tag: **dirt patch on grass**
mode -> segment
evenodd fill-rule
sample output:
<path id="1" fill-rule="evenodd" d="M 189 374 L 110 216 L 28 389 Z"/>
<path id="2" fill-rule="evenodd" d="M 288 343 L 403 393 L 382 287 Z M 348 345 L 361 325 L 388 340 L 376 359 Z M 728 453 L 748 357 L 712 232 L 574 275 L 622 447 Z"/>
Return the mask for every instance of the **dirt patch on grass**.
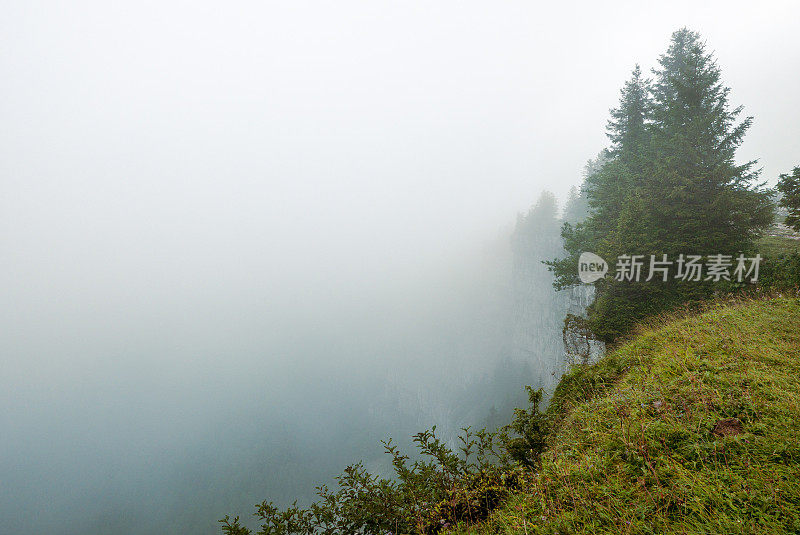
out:
<path id="1" fill-rule="evenodd" d="M 727 418 L 719 421 L 715 424 L 712 433 L 718 436 L 735 436 L 741 434 L 743 431 L 743 427 L 741 421 L 736 418 Z"/>

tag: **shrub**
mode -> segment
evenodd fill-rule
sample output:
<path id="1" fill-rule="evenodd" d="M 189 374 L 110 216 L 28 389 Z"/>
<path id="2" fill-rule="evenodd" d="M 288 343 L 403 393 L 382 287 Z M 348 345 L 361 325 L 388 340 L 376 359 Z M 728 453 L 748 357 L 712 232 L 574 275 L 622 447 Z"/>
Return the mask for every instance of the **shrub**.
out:
<path id="1" fill-rule="evenodd" d="M 257 506 L 255 515 L 262 522 L 257 535 L 295 535 L 408 534 L 432 535 L 459 523 L 474 523 L 484 519 L 523 484 L 527 470 L 536 467 L 545 445 L 545 435 L 548 427 L 545 415 L 539 410 L 543 392 L 527 386 L 531 407 L 527 409 L 516 409 L 513 422 L 496 433 L 483 430 L 475 432 L 466 427 L 458 437 L 460 445 L 454 450 L 437 436 L 435 427 L 412 437 L 419 454 L 417 461 L 401 453 L 391 439 L 382 443 L 391 460 L 395 478 L 389 479 L 370 474 L 360 462 L 350 466 L 337 478 L 338 489 L 332 490 L 323 485 L 317 488 L 318 500 L 307 508 L 299 507 L 296 502 L 286 509 L 280 509 L 274 503 L 266 501 Z M 224 535 L 252 535 L 251 530 L 241 524 L 239 517 L 231 518 L 227 515 L 220 521 Z"/>

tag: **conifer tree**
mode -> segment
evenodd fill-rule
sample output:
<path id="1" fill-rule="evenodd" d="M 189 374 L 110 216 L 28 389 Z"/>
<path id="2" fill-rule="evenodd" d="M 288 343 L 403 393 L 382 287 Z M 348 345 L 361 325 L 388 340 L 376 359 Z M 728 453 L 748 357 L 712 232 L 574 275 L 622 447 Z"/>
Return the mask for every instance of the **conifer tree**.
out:
<path id="1" fill-rule="evenodd" d="M 793 228 L 797 231 L 800 231 L 800 166 L 796 166 L 793 170 L 791 175 L 787 174 L 781 174 L 778 183 L 777 188 L 783 195 L 780 201 L 780 205 L 786 208 L 788 212 L 785 223 Z"/>
<path id="2" fill-rule="evenodd" d="M 611 147 L 603 151 L 586 165 L 581 193 L 586 199 L 588 206 L 588 216 L 577 222 L 567 218 L 562 230 L 562 236 L 568 256 L 548 263 L 556 276 L 556 287 L 562 289 L 579 283 L 576 270 L 578 257 L 582 251 L 600 252 L 603 248 L 603 242 L 608 241 L 617 228 L 619 215 L 635 184 L 641 180 L 642 161 L 649 135 L 646 129 L 650 105 L 649 98 L 649 81 L 642 78 L 640 66 L 636 65 L 630 78 L 621 90 L 619 106 L 611 111 L 611 119 L 607 125 L 607 135 L 611 142 Z"/>
<path id="3" fill-rule="evenodd" d="M 684 28 L 674 33 L 669 49 L 659 60 L 659 68 L 654 71 L 651 148 L 653 168 L 645 183 L 645 195 L 661 200 L 651 204 L 653 230 L 659 246 L 669 248 L 665 252 L 676 252 L 680 249 L 697 254 L 751 252 L 754 239 L 771 221 L 772 206 L 767 192 L 754 184 L 759 172 L 753 169 L 755 162 L 735 163 L 735 153 L 752 122 L 752 116 L 736 123 L 743 107 L 731 108 L 729 104 L 730 89 L 722 84 L 720 68 L 697 33 Z"/>
<path id="4" fill-rule="evenodd" d="M 564 208 L 563 220 L 572 224 L 578 223 L 584 220 L 588 215 L 588 203 L 584 192 L 579 190 L 576 186 L 572 186 L 569 192 Z"/>
<path id="5" fill-rule="evenodd" d="M 555 195 L 548 191 L 543 191 L 535 204 L 530 209 L 527 214 L 518 216 L 517 224 L 512 237 L 512 247 L 516 258 L 528 262 L 535 260 L 537 267 L 541 268 L 540 259 L 560 254 L 562 250 L 559 238 L 560 228 L 560 222 L 558 218 L 558 207 Z"/>
<path id="6" fill-rule="evenodd" d="M 751 253 L 757 236 L 772 220 L 772 206 L 767 192 L 753 182 L 759 176 L 752 162 L 737 165 L 734 155 L 752 121 L 749 117 L 737 123 L 742 107 L 731 109 L 728 100 L 730 90 L 722 84 L 720 69 L 697 33 L 684 29 L 674 32 L 668 51 L 660 57 L 653 84 L 642 78 L 638 65 L 622 90 L 619 107 L 612 110 L 608 128 L 611 160 L 586 181 L 591 215 L 582 226 L 564 228 L 563 236 L 569 257 L 552 263 L 558 288 L 576 284 L 576 257 L 582 251 L 593 251 L 607 260 L 613 269 L 618 256 L 628 254 L 675 258 L 680 254 L 706 255 Z M 601 338 L 609 341 L 628 331 L 637 320 L 687 302 L 703 299 L 715 292 L 728 290 L 732 287 L 705 281 L 688 283 L 671 277 L 643 282 L 620 280 L 609 277 L 596 283 L 596 300 L 589 310 L 589 327 Z"/>
<path id="7" fill-rule="evenodd" d="M 612 156 L 619 156 L 624 159 L 630 159 L 639 155 L 646 144 L 649 134 L 647 127 L 650 111 L 650 81 L 643 78 L 640 66 L 637 64 L 632 72 L 631 77 L 620 91 L 620 100 L 619 107 L 611 110 L 611 118 L 607 125 L 607 134 L 613 144 L 607 153 Z"/>
<path id="8" fill-rule="evenodd" d="M 641 181 L 649 138 L 648 124 L 651 104 L 649 96 L 650 90 L 650 81 L 642 77 L 641 70 L 637 63 L 632 73 L 631 77 L 620 91 L 619 107 L 611 110 L 611 118 L 607 125 L 607 135 L 611 142 L 611 147 L 605 151 L 604 156 L 607 161 L 597 171 L 586 176 L 586 187 L 592 214 L 587 224 L 588 228 L 599 237 L 613 232 L 626 199 Z"/>

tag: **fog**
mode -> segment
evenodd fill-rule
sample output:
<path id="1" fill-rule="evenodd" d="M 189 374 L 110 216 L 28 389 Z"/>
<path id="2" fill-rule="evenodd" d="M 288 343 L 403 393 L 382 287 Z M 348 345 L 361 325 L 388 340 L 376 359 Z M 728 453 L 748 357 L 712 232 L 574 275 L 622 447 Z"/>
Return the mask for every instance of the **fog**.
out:
<path id="1" fill-rule="evenodd" d="M 227 513 L 249 515 L 256 500 L 304 501 L 349 463 L 361 459 L 380 470 L 380 438 L 403 437 L 436 423 L 448 434 L 462 425 L 486 425 L 492 409 L 507 411 L 522 397 L 522 385 L 543 382 L 542 358 L 526 361 L 513 346 L 514 315 L 510 239 L 515 219 L 547 189 L 563 200 L 587 161 L 607 145 L 603 127 L 635 62 L 649 69 L 674 30 L 685 25 L 702 33 L 716 53 L 733 101 L 756 119 L 739 155 L 759 159 L 768 182 L 797 164 L 800 109 L 795 105 L 800 57 L 795 33 L 800 7 L 793 2 L 564 3 L 556 6 L 522 2 L 25 2 L 3 2 L 0 23 L 0 262 L 0 533 L 217 533 L 215 520 Z"/>

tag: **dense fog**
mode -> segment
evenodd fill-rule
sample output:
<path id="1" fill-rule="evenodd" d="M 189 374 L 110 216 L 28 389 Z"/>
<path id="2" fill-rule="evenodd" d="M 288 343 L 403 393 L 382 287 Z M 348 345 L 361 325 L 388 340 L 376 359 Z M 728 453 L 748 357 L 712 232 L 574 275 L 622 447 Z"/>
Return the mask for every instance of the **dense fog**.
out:
<path id="1" fill-rule="evenodd" d="M 404 445 L 412 433 L 436 424 L 447 438 L 464 425 L 497 426 L 524 398 L 523 385 L 551 387 L 564 368 L 559 325 L 566 311 L 581 304 L 581 296 L 556 294 L 541 260 L 559 253 L 560 210 L 547 212 L 547 234 L 525 220 L 543 190 L 554 192 L 562 207 L 586 164 L 607 144 L 601 132 L 620 85 L 636 61 L 657 56 L 674 29 L 687 24 L 709 37 L 746 112 L 759 117 L 741 153 L 765 157 L 764 178 L 770 181 L 795 162 L 800 117 L 789 117 L 779 103 L 795 97 L 800 50 L 774 45 L 792 40 L 800 10 L 790 2 L 715 3 L 713 9 L 684 1 L 646 8 L 633 1 L 611 9 L 598 2 L 544 7 L 528 2 L 266 2 L 91 2 L 4 2 L 0 26 L 0 296 L 0 533 L 218 533 L 216 521 L 227 513 L 250 515 L 250 505 L 268 498 L 282 504 L 311 499 L 316 484 L 328 482 L 348 464 L 361 459 L 379 473 L 385 468 L 380 440 L 391 436 Z M 785 74 L 767 86 L 758 81 L 765 68 Z M 748 20 L 747 32 L 731 21 Z"/>

